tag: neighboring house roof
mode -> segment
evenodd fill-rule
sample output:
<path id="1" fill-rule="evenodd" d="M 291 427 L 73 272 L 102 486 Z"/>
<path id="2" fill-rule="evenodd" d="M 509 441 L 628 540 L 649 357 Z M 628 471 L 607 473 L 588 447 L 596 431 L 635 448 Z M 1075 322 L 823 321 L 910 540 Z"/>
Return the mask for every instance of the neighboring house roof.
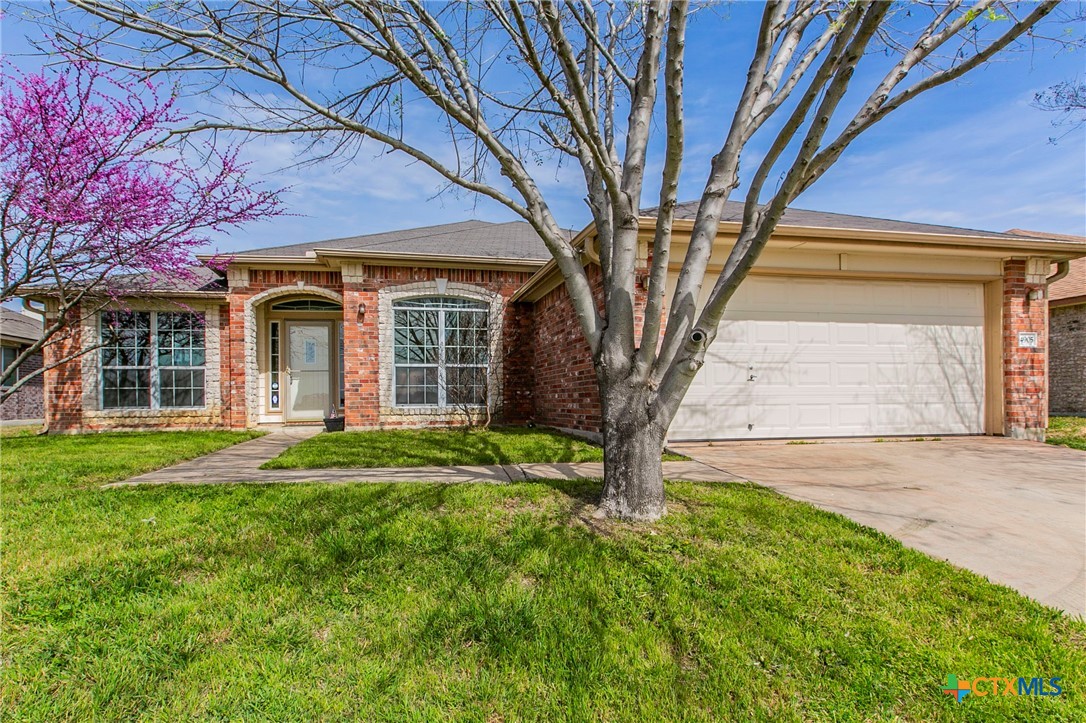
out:
<path id="1" fill-rule="evenodd" d="M 547 248 L 535 230 L 526 222 L 493 223 L 477 220 L 418 228 L 256 249 L 239 252 L 238 256 L 248 259 L 254 257 L 290 257 L 332 255 L 337 251 L 412 256 L 446 256 L 472 258 L 492 258 L 543 262 L 550 258 Z"/>
<path id="2" fill-rule="evenodd" d="M 842 229 L 865 231 L 910 233 L 976 237 L 1011 240 L 1025 237 L 1059 241 L 1064 240 L 1081 243 L 1085 240 L 1078 237 L 1049 234 L 1037 232 L 1019 233 L 1018 228 L 1004 233 L 948 226 L 853 215 L 808 210 L 795 208 L 787 208 L 778 225 L 817 228 Z M 736 201 L 727 201 L 720 218 L 724 222 L 741 222 L 745 203 Z M 675 219 L 694 220 L 700 201 L 690 201 L 675 205 Z M 655 218 L 657 208 L 643 210 L 642 215 Z"/>
<path id="3" fill-rule="evenodd" d="M 1063 278 L 1050 284 L 1048 290 L 1050 302 L 1058 302 L 1081 297 L 1086 302 L 1086 258 L 1070 260 L 1068 274 Z M 1058 234 L 1052 234 L 1022 229 L 1011 229 L 1007 233 L 1030 237 L 1039 237 L 1051 239 L 1059 239 L 1081 243 L 1086 243 L 1086 237 Z M 1057 270 L 1054 264 L 1053 273 Z"/>
<path id="4" fill-rule="evenodd" d="M 43 321 L 39 318 L 35 318 L 17 311 L 6 309 L 0 309 L 0 339 L 7 341 L 32 342 L 37 341 L 43 333 Z"/>
<path id="5" fill-rule="evenodd" d="M 129 274 L 113 279 L 113 288 L 118 289 L 131 288 L 136 291 L 150 289 L 157 293 L 183 293 L 212 294 L 225 293 L 228 287 L 221 271 L 201 265 L 189 267 L 184 275 L 151 278 L 148 274 Z"/>
<path id="6" fill-rule="evenodd" d="M 145 273 L 118 274 L 110 279 L 110 291 L 124 297 L 128 291 L 134 296 L 144 294 L 199 297 L 224 295 L 228 289 L 227 283 L 222 276 L 222 272 L 204 265 L 189 266 L 185 274 L 152 276 Z M 31 298 L 44 298 L 55 292 L 55 285 L 42 285 L 26 286 L 22 295 Z"/>

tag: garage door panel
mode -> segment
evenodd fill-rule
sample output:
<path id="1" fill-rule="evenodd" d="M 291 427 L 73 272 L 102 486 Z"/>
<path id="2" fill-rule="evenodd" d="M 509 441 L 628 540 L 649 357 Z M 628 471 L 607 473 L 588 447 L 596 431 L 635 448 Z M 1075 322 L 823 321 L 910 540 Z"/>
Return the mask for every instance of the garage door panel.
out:
<path id="1" fill-rule="evenodd" d="M 908 347 L 909 343 L 909 335 L 907 326 L 899 324 L 874 324 L 873 327 L 873 343 L 882 346 Z"/>
<path id="2" fill-rule="evenodd" d="M 980 284 L 964 284 L 812 279 L 754 278 L 746 280 L 729 310 L 702 368 L 668 433 L 672 439 L 749 438 L 817 436 L 921 435 L 983 432 L 983 292 Z"/>
<path id="3" fill-rule="evenodd" d="M 837 405 L 837 423 L 839 429 L 854 435 L 860 435 L 870 428 L 873 409 L 873 405 L 869 403 L 860 403 L 854 404 L 842 403 Z"/>
<path id="4" fill-rule="evenodd" d="M 791 343 L 789 323 L 773 321 L 755 321 L 753 325 L 753 332 L 751 340 L 755 345 L 761 345 L 769 347 L 788 347 Z"/>
<path id="5" fill-rule="evenodd" d="M 872 343 L 871 330 L 870 325 L 857 323 L 839 323 L 831 327 L 831 333 L 838 346 L 857 346 L 864 347 L 868 346 Z"/>
<path id="6" fill-rule="evenodd" d="M 851 387 L 856 386 L 867 387 L 871 382 L 871 364 L 864 362 L 839 362 L 835 364 L 836 376 L 836 385 L 839 387 Z"/>
<path id="7" fill-rule="evenodd" d="M 824 323 L 818 322 L 793 322 L 794 339 L 795 343 L 808 346 L 828 347 L 831 343 L 831 328 Z"/>
<path id="8" fill-rule="evenodd" d="M 819 362 L 796 362 L 794 366 L 795 374 L 795 383 L 799 386 L 816 387 L 822 390 L 832 385 L 832 363 L 827 361 Z"/>
<path id="9" fill-rule="evenodd" d="M 833 424 L 833 404 L 823 402 L 821 403 L 801 403 L 795 405 L 795 426 L 799 429 L 822 429 Z"/>

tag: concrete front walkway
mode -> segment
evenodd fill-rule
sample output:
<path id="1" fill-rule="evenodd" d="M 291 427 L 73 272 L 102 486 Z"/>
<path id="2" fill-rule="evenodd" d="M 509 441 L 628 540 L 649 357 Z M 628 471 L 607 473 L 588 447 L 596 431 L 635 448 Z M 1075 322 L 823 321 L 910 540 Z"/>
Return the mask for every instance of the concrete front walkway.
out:
<path id="1" fill-rule="evenodd" d="M 1005 584 L 1043 603 L 1082 617 L 1086 611 L 1086 452 L 1037 443 L 987 437 L 963 437 L 938 441 L 832 442 L 799 445 L 780 443 L 675 444 L 675 450 L 718 469 L 723 473 L 770 487 L 788 496 L 840 514 L 894 536 L 907 545 Z"/>
<path id="2" fill-rule="evenodd" d="M 286 449 L 321 432 L 321 427 L 304 426 L 284 428 L 257 439 L 232 446 L 205 456 L 104 486 L 110 488 L 144 485 L 179 484 L 209 485 L 214 484 L 257 483 L 266 484 L 316 482 L 321 483 L 381 483 L 415 481 L 450 483 L 485 483 L 500 484 L 531 479 L 603 477 L 603 463 L 550 463 L 472 466 L 398 468 L 338 468 L 271 470 L 259 469 L 261 464 L 277 456 Z M 694 461 L 664 463 L 665 478 L 697 481 L 733 481 L 728 476 L 710 466 Z"/>

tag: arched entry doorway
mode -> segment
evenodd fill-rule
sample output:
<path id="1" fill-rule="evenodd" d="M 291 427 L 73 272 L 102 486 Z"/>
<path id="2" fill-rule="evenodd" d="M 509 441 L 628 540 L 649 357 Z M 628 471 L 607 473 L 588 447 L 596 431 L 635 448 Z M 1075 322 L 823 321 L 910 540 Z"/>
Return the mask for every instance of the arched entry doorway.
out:
<path id="1" fill-rule="evenodd" d="M 258 332 L 253 361 L 257 367 L 255 397 L 256 423 L 292 423 L 321 421 L 332 409 L 343 410 L 343 309 L 340 295 L 329 292 L 309 293 L 305 289 L 287 293 L 285 289 L 268 295 L 253 307 L 253 319 Z"/>

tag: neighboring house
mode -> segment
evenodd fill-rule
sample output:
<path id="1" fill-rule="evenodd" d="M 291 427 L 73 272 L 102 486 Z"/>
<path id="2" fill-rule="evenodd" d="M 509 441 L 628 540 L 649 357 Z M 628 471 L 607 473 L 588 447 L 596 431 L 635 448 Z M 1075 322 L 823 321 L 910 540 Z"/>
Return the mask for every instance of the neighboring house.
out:
<path id="1" fill-rule="evenodd" d="M 1048 288 L 1049 310 L 1049 413 L 1056 415 L 1075 415 L 1086 416 L 1086 257 L 1070 261 L 1065 274 L 1054 265 L 1052 272 L 1052 282 Z M 1034 237 L 1047 237 L 1086 243 L 1086 237 L 1065 235 L 1053 236 L 1033 231 L 1012 228 L 1008 233 Z"/>
<path id="2" fill-rule="evenodd" d="M 89 318 L 69 344 L 106 345 L 47 374 L 47 422 L 52 431 L 163 427 L 245 427 L 321 420 L 334 405 L 350 428 L 452 424 L 464 417 L 451 395 L 493 407 L 500 421 L 596 432 L 600 414 L 591 360 L 556 268 L 539 238 L 526 223 L 469 222 L 254 250 L 234 256 L 221 277 L 207 269 L 206 283 L 157 293 L 155 301 L 133 299 L 126 309 Z M 1086 255 L 1085 243 L 790 209 L 754 269 L 732 301 L 716 342 L 670 430 L 671 440 L 999 433 L 1038 440 L 1048 423 L 1045 390 L 1047 305 L 1041 300 L 1051 262 Z M 728 204 L 710 267 L 718 270 L 738 232 L 741 204 Z M 695 205 L 679 206 L 672 254 L 672 280 L 684 256 Z M 573 235 L 592 280 L 600 277 L 591 226 Z M 642 220 L 645 259 L 655 220 L 648 214 Z"/>
<path id="3" fill-rule="evenodd" d="M 1049 286 L 1050 337 L 1049 348 L 1049 375 L 1050 413 L 1086 416 L 1086 257 L 1070 261 L 1067 275 Z"/>
<path id="4" fill-rule="evenodd" d="M 0 309 L 0 372 L 6 369 L 28 347 L 40 339 L 43 329 L 42 318 L 8 309 Z M 38 375 L 16 390 L 12 396 L 0 403 L 0 421 L 7 423 L 17 422 L 36 423 L 44 418 L 43 376 Z M 42 367 L 42 354 L 38 353 L 31 356 L 18 367 L 13 374 L 0 382 L 5 388 Z"/>

